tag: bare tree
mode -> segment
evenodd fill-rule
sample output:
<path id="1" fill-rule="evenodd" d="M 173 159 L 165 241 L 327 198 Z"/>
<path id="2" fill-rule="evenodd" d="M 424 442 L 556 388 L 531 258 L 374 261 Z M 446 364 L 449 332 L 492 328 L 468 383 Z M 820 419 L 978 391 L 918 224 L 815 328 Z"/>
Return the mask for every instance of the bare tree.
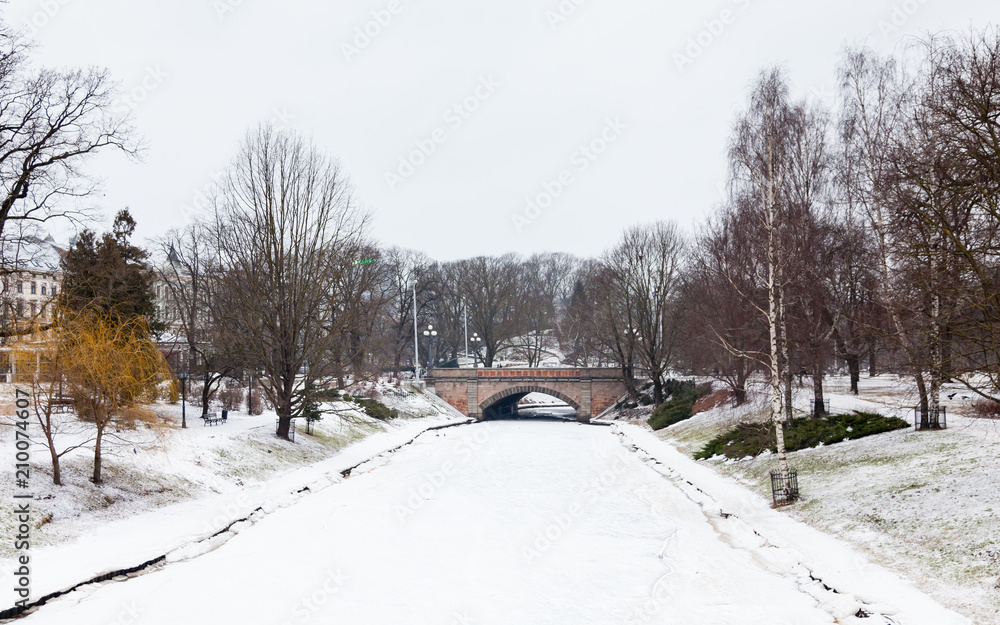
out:
<path id="1" fill-rule="evenodd" d="M 263 392 L 275 407 L 279 420 L 277 436 L 288 439 L 291 420 L 302 413 L 304 401 L 324 376 L 324 365 L 341 333 L 336 307 L 343 294 L 339 290 L 346 272 L 351 271 L 366 244 L 362 236 L 368 218 L 355 203 L 348 179 L 335 162 L 297 135 L 265 126 L 248 134 L 223 183 L 217 203 L 215 233 L 220 256 L 220 302 L 232 336 L 240 337 L 247 362 L 263 371 Z"/>
<path id="2" fill-rule="evenodd" d="M 70 414 L 59 411 L 64 377 L 64 363 L 61 357 L 64 351 L 64 346 L 61 340 L 51 340 L 41 344 L 29 345 L 22 342 L 15 350 L 14 358 L 24 362 L 18 367 L 24 370 L 34 370 L 37 358 L 46 364 L 40 375 L 33 375 L 28 383 L 32 409 L 36 420 L 45 438 L 44 444 L 50 453 L 53 481 L 54 485 L 62 485 L 61 459 L 64 455 L 88 446 L 96 440 L 88 424 L 83 423 Z M 72 441 L 60 449 L 57 445 L 57 439 L 67 438 Z"/>
<path id="3" fill-rule="evenodd" d="M 183 337 L 187 353 L 184 364 L 191 373 L 202 378 L 201 399 L 202 417 L 208 413 L 211 399 L 224 379 L 232 374 L 241 365 L 238 353 L 239 345 L 235 337 L 219 331 L 222 326 L 217 319 L 216 294 L 219 274 L 216 250 L 213 246 L 214 240 L 210 227 L 199 223 L 194 223 L 183 228 L 171 231 L 159 241 L 161 263 L 156 268 L 163 305 L 161 311 L 166 317 L 163 321 L 171 331 L 177 332 Z"/>
<path id="4" fill-rule="evenodd" d="M 761 281 L 762 270 L 756 224 L 748 221 L 746 214 L 724 206 L 717 214 L 711 217 L 700 234 L 685 286 L 688 336 L 684 346 L 687 361 L 697 370 L 702 363 L 709 373 L 729 386 L 737 405 L 745 403 L 747 396 L 747 383 L 754 372 L 768 363 L 768 327 L 762 315 L 767 295 L 758 285 Z"/>
<path id="5" fill-rule="evenodd" d="M 586 319 L 589 323 L 582 327 L 595 343 L 596 351 L 603 354 L 621 369 L 622 379 L 631 398 L 638 399 L 639 393 L 636 370 L 639 366 L 638 346 L 640 337 L 638 330 L 638 314 L 633 289 L 626 288 L 620 275 L 603 260 L 597 263 L 588 284 L 588 294 L 591 299 L 585 304 L 592 307 Z"/>
<path id="6" fill-rule="evenodd" d="M 518 307 L 523 281 L 523 270 L 519 258 L 512 253 L 497 257 L 478 257 L 465 261 L 464 297 L 468 307 L 470 331 L 475 331 L 482 337 L 483 361 L 487 367 L 492 367 L 500 349 L 509 347 L 521 328 Z"/>
<path id="7" fill-rule="evenodd" d="M 432 281 L 428 278 L 432 262 L 424 253 L 392 247 L 382 252 L 383 263 L 387 266 L 389 286 L 391 296 L 386 305 L 387 324 L 386 332 L 391 334 L 388 341 L 393 370 L 398 372 L 405 358 L 410 357 L 413 364 L 417 363 L 417 356 L 413 354 L 414 344 L 414 299 L 417 300 L 418 317 L 421 310 L 425 310 L 433 299 Z"/>
<path id="8" fill-rule="evenodd" d="M 564 315 L 567 293 L 571 287 L 569 280 L 576 263 L 574 258 L 565 254 L 535 254 L 524 262 L 524 284 L 519 307 L 522 328 L 515 340 L 515 352 L 532 367 L 539 365 L 546 355 L 552 354 L 557 345 L 558 319 Z"/>
<path id="9" fill-rule="evenodd" d="M 818 417 L 826 412 L 823 387 L 825 373 L 833 354 L 832 336 L 837 324 L 838 308 L 832 306 L 831 275 L 834 230 L 830 199 L 832 159 L 828 149 L 828 112 L 819 106 L 802 103 L 792 108 L 789 120 L 788 180 L 783 236 L 784 266 L 788 268 L 783 289 L 785 303 L 782 317 L 783 357 L 785 364 L 785 421 L 791 420 L 791 354 L 792 345 L 812 373 L 814 395 L 813 414 Z"/>
<path id="10" fill-rule="evenodd" d="M 998 390 L 995 373 L 998 354 L 994 335 L 998 242 L 1000 183 L 997 166 L 1000 99 L 1000 32 L 983 31 L 961 39 L 937 36 L 920 43 L 917 67 L 914 71 L 906 122 L 896 135 L 887 162 L 889 172 L 884 190 L 894 214 L 893 228 L 913 305 L 903 310 L 913 329 L 914 359 L 928 372 L 929 384 L 926 400 L 921 402 L 924 426 L 937 427 L 941 383 L 946 379 L 957 379 L 984 397 L 995 398 Z"/>
<path id="11" fill-rule="evenodd" d="M 382 325 L 381 313 L 385 308 L 391 296 L 391 289 L 388 279 L 390 268 L 382 262 L 382 253 L 373 243 L 360 241 L 354 253 L 358 256 L 338 272 L 336 285 L 330 305 L 333 312 L 333 327 L 338 331 L 329 365 L 331 374 L 336 375 L 340 387 L 344 387 L 345 377 L 349 372 L 355 381 L 379 375 L 382 364 L 378 357 L 384 350 L 385 331 Z"/>
<path id="12" fill-rule="evenodd" d="M 566 300 L 564 312 L 557 319 L 560 346 L 565 355 L 565 363 L 585 367 L 602 365 L 610 360 L 602 346 L 598 332 L 596 308 L 604 296 L 597 287 L 597 280 L 601 267 L 600 262 L 592 258 L 579 263 L 572 273 L 572 288 Z"/>
<path id="13" fill-rule="evenodd" d="M 626 230 L 618 244 L 604 255 L 603 261 L 611 281 L 612 299 L 620 304 L 619 314 L 629 322 L 626 326 L 612 322 L 612 331 L 628 335 L 621 338 L 620 342 L 634 349 L 640 365 L 646 369 L 653 382 L 653 399 L 657 405 L 663 402 L 663 385 L 666 373 L 673 360 L 679 327 L 675 306 L 679 300 L 681 282 L 680 273 L 685 251 L 685 244 L 675 224 L 661 221 L 647 226 L 638 226 Z"/>
<path id="14" fill-rule="evenodd" d="M 736 122 L 730 149 L 732 186 L 746 190 L 748 201 L 742 204 L 756 217 L 763 234 L 765 274 L 763 284 L 767 294 L 766 307 L 759 310 L 767 318 L 769 341 L 768 367 L 772 392 L 771 417 L 776 437 L 780 475 L 784 484 L 789 484 L 789 473 L 783 433 L 783 405 L 787 403 L 782 387 L 788 361 L 782 325 L 784 315 L 786 270 L 782 242 L 783 208 L 781 204 L 788 182 L 790 163 L 790 142 L 791 108 L 788 102 L 788 88 L 781 70 L 772 69 L 763 71 L 752 87 L 748 109 Z"/>
<path id="15" fill-rule="evenodd" d="M 918 205 L 914 213 L 921 221 L 938 232 L 937 242 L 948 265 L 941 270 L 947 275 L 938 280 L 937 291 L 946 295 L 944 315 L 952 320 L 942 328 L 940 364 L 942 375 L 957 381 L 982 397 L 1000 402 L 1000 334 L 1000 204 L 1000 29 L 992 28 L 957 40 L 938 38 L 928 43 L 929 55 L 939 67 L 936 97 L 928 97 L 925 101 L 946 150 L 937 161 L 939 185 L 953 197 L 953 202 Z"/>
<path id="16" fill-rule="evenodd" d="M 844 146 L 844 159 L 841 168 L 841 178 L 849 208 L 863 215 L 873 240 L 878 279 L 878 303 L 890 321 L 890 339 L 905 355 L 918 389 L 922 411 L 928 413 L 930 400 L 926 382 L 921 332 L 908 323 L 912 291 L 901 277 L 901 268 L 905 263 L 905 234 L 900 232 L 892 189 L 892 159 L 912 105 L 912 94 L 915 87 L 895 59 L 879 57 L 869 50 L 851 49 L 846 52 L 840 68 L 842 103 L 841 135 Z"/>
<path id="17" fill-rule="evenodd" d="M 31 70 L 27 62 L 27 45 L 4 27 L 0 27 L 0 142 L 0 239 L 15 233 L 7 226 L 39 224 L 58 217 L 77 218 L 83 213 L 79 200 L 91 194 L 95 187 L 93 179 L 81 168 L 91 155 L 111 148 L 135 156 L 138 147 L 131 141 L 132 132 L 126 116 L 114 112 L 115 85 L 108 72 L 100 69 Z"/>

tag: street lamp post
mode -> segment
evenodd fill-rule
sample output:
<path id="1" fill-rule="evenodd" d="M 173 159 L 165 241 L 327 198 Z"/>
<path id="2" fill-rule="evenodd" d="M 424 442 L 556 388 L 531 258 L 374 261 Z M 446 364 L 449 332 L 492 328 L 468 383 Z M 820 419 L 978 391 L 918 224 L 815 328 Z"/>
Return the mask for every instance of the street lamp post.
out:
<path id="1" fill-rule="evenodd" d="M 478 368 L 478 353 L 479 345 L 482 341 L 482 338 L 477 334 L 479 333 L 474 333 L 470 340 L 472 344 L 474 360 L 474 368 Z"/>
<path id="2" fill-rule="evenodd" d="M 415 380 L 419 381 L 421 377 L 420 373 L 419 356 L 418 331 L 418 325 L 417 316 L 418 312 L 416 290 L 416 279 L 414 278 L 412 285 L 413 307 L 414 346 L 414 355 L 413 360 Z"/>
<path id="3" fill-rule="evenodd" d="M 433 325 L 428 325 L 428 329 L 423 332 L 423 336 L 427 337 L 428 345 L 428 371 L 434 367 L 434 340 L 437 336 L 437 331 L 433 329 Z"/>
<path id="4" fill-rule="evenodd" d="M 177 371 L 177 378 L 181 381 L 182 387 L 182 428 L 186 428 L 186 381 L 189 376 L 189 372 L 185 369 Z"/>

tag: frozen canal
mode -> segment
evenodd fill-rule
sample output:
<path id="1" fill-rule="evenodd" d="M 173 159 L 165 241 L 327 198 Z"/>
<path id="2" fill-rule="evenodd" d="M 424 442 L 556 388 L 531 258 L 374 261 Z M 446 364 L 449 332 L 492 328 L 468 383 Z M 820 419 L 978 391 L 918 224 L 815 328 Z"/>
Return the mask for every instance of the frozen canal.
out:
<path id="1" fill-rule="evenodd" d="M 32 625 L 117 623 L 175 625 L 179 623 L 342 623 L 350 625 L 508 625 L 644 623 L 831 623 L 832 618 L 788 576 L 771 571 L 751 549 L 725 541 L 700 506 L 623 447 L 610 428 L 569 423 L 522 420 L 471 425 L 428 433 L 383 460 L 359 468 L 351 478 L 268 515 L 215 550 L 125 581 L 93 586 L 49 603 L 23 621 Z"/>

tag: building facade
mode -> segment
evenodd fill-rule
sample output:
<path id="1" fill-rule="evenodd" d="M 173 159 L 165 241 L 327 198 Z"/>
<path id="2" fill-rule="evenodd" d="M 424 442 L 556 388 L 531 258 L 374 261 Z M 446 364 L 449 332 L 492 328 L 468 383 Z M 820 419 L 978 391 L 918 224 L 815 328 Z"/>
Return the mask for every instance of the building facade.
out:
<path id="1" fill-rule="evenodd" d="M 63 272 L 62 263 L 67 249 L 56 244 L 50 235 L 45 239 L 27 237 L 0 244 L 0 327 L 3 331 L 0 341 L 0 381 L 12 382 L 17 373 L 11 347 L 15 341 L 37 342 L 48 340 L 48 332 L 43 330 L 53 321 L 56 311 L 56 302 L 60 291 Z"/>

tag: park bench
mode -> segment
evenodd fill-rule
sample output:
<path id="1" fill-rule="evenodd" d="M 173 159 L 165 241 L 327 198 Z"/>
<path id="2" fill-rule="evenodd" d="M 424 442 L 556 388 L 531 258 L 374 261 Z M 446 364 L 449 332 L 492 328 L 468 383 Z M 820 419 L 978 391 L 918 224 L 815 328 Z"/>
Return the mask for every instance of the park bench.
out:
<path id="1" fill-rule="evenodd" d="M 50 405 L 53 413 L 64 413 L 71 412 L 73 408 L 73 400 L 71 397 L 61 396 L 56 396 L 51 399 Z"/>
<path id="2" fill-rule="evenodd" d="M 227 422 L 228 411 L 224 409 L 221 413 L 217 412 L 208 413 L 202 417 L 205 426 L 212 425 L 223 424 Z"/>

